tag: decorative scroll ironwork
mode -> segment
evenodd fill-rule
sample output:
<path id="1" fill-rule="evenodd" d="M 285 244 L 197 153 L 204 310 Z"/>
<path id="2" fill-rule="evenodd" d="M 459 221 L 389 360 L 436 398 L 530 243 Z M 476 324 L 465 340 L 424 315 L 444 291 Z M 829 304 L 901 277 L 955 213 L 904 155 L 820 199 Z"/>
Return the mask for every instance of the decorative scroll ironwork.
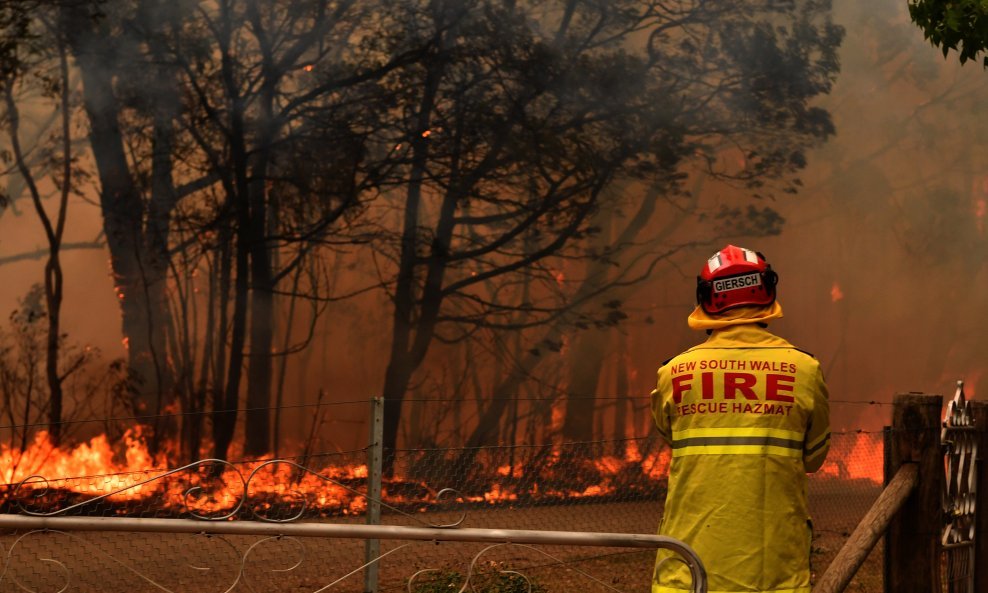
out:
<path id="1" fill-rule="evenodd" d="M 172 476 L 194 476 L 200 471 L 205 471 L 212 475 L 222 473 L 214 467 L 223 468 L 222 475 L 232 472 L 241 482 L 243 495 L 228 512 L 211 515 L 201 514 L 190 504 L 190 500 L 199 496 L 204 490 L 201 485 L 191 485 L 184 491 L 183 502 L 188 515 L 200 520 L 225 520 L 234 516 L 241 510 L 247 497 L 247 482 L 237 467 L 228 461 L 216 459 L 205 459 L 181 467 L 166 471 L 155 476 L 65 507 L 47 511 L 33 509 L 25 503 L 27 498 L 42 502 L 50 492 L 50 481 L 45 477 L 37 474 L 26 477 L 14 487 L 12 495 L 16 506 L 23 514 L 41 517 L 48 517 L 71 514 L 79 511 L 87 506 L 91 508 L 100 502 L 130 491 L 136 491 L 145 486 L 156 482 L 163 481 Z M 18 496 L 23 490 L 30 490 L 27 496 Z"/>
<path id="2" fill-rule="evenodd" d="M 5 581 L 16 585 L 19 589 L 28 593 L 49 593 L 32 588 L 30 583 L 25 583 L 10 569 L 15 560 L 17 549 L 26 541 L 32 538 L 57 536 L 67 538 L 80 549 L 85 551 L 88 558 L 108 561 L 112 567 L 124 574 L 129 574 L 142 583 L 160 591 L 169 592 L 173 590 L 158 579 L 135 567 L 131 558 L 124 560 L 99 548 L 86 542 L 83 538 L 69 532 L 56 529 L 37 529 L 23 533 L 16 538 L 2 558 L 3 563 L 0 572 L 0 589 Z M 79 589 L 82 584 L 73 581 L 73 572 L 66 563 L 54 557 L 32 557 L 33 561 L 54 569 L 59 573 L 55 579 L 61 586 L 50 593 L 62 593 L 71 589 Z M 232 582 L 224 584 L 216 593 L 228 593 L 236 588 L 243 581 L 248 554 L 269 537 L 257 542 L 241 555 L 239 570 L 233 574 Z M 236 548 L 223 538 L 200 535 L 200 538 L 223 543 L 236 553 Z M 188 564 L 187 568 L 203 573 L 213 570 L 211 567 Z M 64 551 L 69 547 L 62 541 L 57 548 Z M 21 563 L 25 563 L 25 559 L 20 558 Z M 170 567 L 170 571 L 174 571 L 176 567 Z M 49 582 L 54 579 L 41 579 Z M 113 576 L 112 571 L 106 578 Z M 100 584 L 105 584 L 105 578 Z M 249 583 L 244 583 L 249 588 Z"/>
<path id="3" fill-rule="evenodd" d="M 107 552 L 71 532 L 55 529 L 38 529 L 28 531 L 18 536 L 3 555 L 0 564 L 0 591 L 7 582 L 28 593 L 63 593 L 69 590 L 83 588 L 84 584 L 73 580 L 72 571 L 66 563 L 54 557 L 33 556 L 30 560 L 40 567 L 46 567 L 57 572 L 53 577 L 38 579 L 55 585 L 51 591 L 36 589 L 9 569 L 15 561 L 25 559 L 14 556 L 20 546 L 31 538 L 59 536 L 67 538 L 90 558 L 108 561 L 109 565 L 120 573 L 131 575 L 140 582 L 158 592 L 177 593 L 177 589 L 160 578 L 149 574 L 129 557 L 123 559 Z M 269 584 L 255 582 L 259 571 L 284 575 L 297 570 L 308 560 L 305 548 L 299 538 L 280 536 L 263 537 L 252 543 L 246 550 L 240 551 L 224 538 L 203 533 L 191 535 L 201 541 L 220 541 L 235 553 L 234 571 L 224 581 L 222 576 L 213 579 L 213 587 L 203 588 L 201 584 L 192 585 L 190 589 L 198 593 L 206 590 L 218 593 L 229 593 L 241 587 L 255 593 L 272 590 Z M 274 541 L 289 542 L 294 545 L 297 555 L 291 565 L 284 568 L 276 568 L 261 562 L 255 562 L 262 570 L 251 570 L 251 557 L 260 548 Z M 397 547 L 316 589 L 311 593 L 317 593 L 333 588 L 377 561 L 418 542 L 411 542 Z M 184 568 L 204 574 L 216 569 L 186 562 Z M 174 572 L 182 567 L 168 566 L 168 572 Z M 63 551 L 69 547 L 63 542 L 57 547 Z M 113 571 L 108 572 L 106 580 L 114 576 Z M 39 572 L 35 568 L 32 572 L 37 578 Z M 101 590 L 113 590 L 109 586 Z"/>
<path id="4" fill-rule="evenodd" d="M 950 593 L 974 593 L 976 500 L 978 440 L 973 414 L 965 398 L 963 381 L 958 381 L 954 397 L 947 405 L 941 436 L 941 440 L 945 448 L 945 463 L 946 479 L 944 483 L 943 504 L 945 523 L 941 538 L 941 543 L 946 562 L 946 580 Z"/>
<path id="5" fill-rule="evenodd" d="M 50 481 L 43 476 L 37 475 L 28 476 L 13 488 L 13 500 L 19 511 L 24 514 L 39 517 L 51 517 L 85 513 L 87 507 L 93 509 L 98 503 L 173 477 L 195 479 L 200 483 L 190 484 L 183 489 L 182 501 L 187 515 L 195 519 L 205 521 L 224 521 L 246 514 L 259 521 L 275 523 L 288 523 L 297 521 L 303 517 L 308 508 L 309 500 L 306 494 L 298 490 L 291 490 L 297 502 L 295 510 L 288 517 L 274 517 L 267 515 L 259 502 L 251 497 L 252 482 L 264 471 L 280 465 L 289 466 L 298 482 L 304 474 L 342 489 L 356 496 L 371 500 L 395 513 L 400 514 L 424 526 L 442 528 L 457 527 L 465 521 L 466 513 L 462 512 L 454 522 L 433 523 L 422 520 L 421 516 L 408 512 L 384 502 L 341 482 L 292 461 L 280 459 L 266 461 L 259 464 L 245 477 L 237 466 L 227 461 L 218 459 L 203 459 L 88 499 L 56 509 L 39 509 L 29 502 L 44 502 L 50 490 Z M 207 489 L 201 483 L 221 474 L 227 483 L 221 484 L 225 490 L 236 494 L 235 504 L 221 511 L 212 513 L 205 512 L 195 506 L 198 500 L 207 498 Z M 435 495 L 435 505 L 441 505 L 444 498 L 456 499 L 459 493 L 452 488 L 443 488 Z"/>

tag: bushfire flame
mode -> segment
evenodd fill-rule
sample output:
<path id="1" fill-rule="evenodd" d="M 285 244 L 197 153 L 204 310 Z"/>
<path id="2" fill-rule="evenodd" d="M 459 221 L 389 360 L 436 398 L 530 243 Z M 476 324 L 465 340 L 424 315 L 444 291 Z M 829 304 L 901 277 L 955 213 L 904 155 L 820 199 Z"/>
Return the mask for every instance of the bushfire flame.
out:
<path id="1" fill-rule="evenodd" d="M 867 480 L 877 484 L 883 484 L 883 465 L 884 449 L 882 435 L 878 433 L 860 432 L 845 436 L 851 437 L 850 447 L 832 448 L 824 464 L 818 472 L 821 476 L 827 476 L 844 480 Z"/>
<path id="2" fill-rule="evenodd" d="M 364 493 L 369 469 L 362 463 L 304 471 L 294 462 L 257 461 L 239 464 L 192 465 L 184 471 L 168 470 L 164 454 L 152 456 L 139 429 L 130 429 L 115 448 L 104 434 L 72 447 L 55 448 L 46 432 L 39 432 L 23 451 L 0 443 L 0 506 L 10 507 L 14 499 L 47 510 L 63 509 L 99 497 L 112 514 L 145 513 L 149 508 L 214 517 L 237 509 L 247 495 L 255 513 L 293 513 L 292 508 L 314 509 L 325 515 L 352 515 L 365 513 L 368 505 Z M 636 440 L 627 441 L 623 454 L 599 455 L 592 459 L 567 457 L 557 444 L 540 467 L 539 476 L 525 475 L 530 470 L 521 464 L 495 466 L 483 490 L 460 494 L 459 502 L 483 505 L 507 505 L 527 500 L 557 500 L 620 496 L 634 484 L 645 482 L 664 487 L 672 457 L 668 446 L 642 452 Z M 833 450 L 818 475 L 824 478 L 869 480 L 880 485 L 882 478 L 882 436 L 861 432 L 855 435 L 851 447 Z M 384 481 L 383 502 L 427 511 L 436 501 L 433 489 L 408 477 L 396 476 Z M 582 482 L 568 479 L 577 474 L 594 478 Z"/>
<path id="3" fill-rule="evenodd" d="M 976 226 L 979 233 L 984 235 L 984 222 L 986 213 L 988 213 L 988 200 L 981 198 L 976 201 L 975 208 Z"/>
<path id="4" fill-rule="evenodd" d="M 839 284 L 835 280 L 831 287 L 830 294 L 831 298 L 834 303 L 838 302 L 844 298 L 844 294 Z"/>
<path id="5" fill-rule="evenodd" d="M 133 506 L 148 501 L 167 509 L 184 509 L 205 516 L 236 508 L 244 497 L 244 478 L 250 476 L 248 495 L 257 502 L 254 510 L 264 511 L 276 503 L 296 503 L 300 495 L 305 496 L 307 506 L 345 515 L 363 513 L 366 509 L 366 500 L 344 485 L 349 481 L 367 479 L 367 465 L 331 468 L 320 473 L 300 472 L 295 464 L 267 464 L 263 460 L 234 465 L 206 464 L 195 466 L 187 472 L 175 472 L 174 479 L 161 479 L 171 476 L 164 454 L 155 457 L 149 451 L 139 429 L 130 429 L 125 433 L 122 446 L 115 451 L 106 435 L 99 435 L 86 442 L 64 450 L 53 446 L 47 432 L 38 432 L 29 446 L 22 450 L 0 444 L 0 477 L 7 486 L 0 486 L 0 503 L 10 498 L 25 500 L 39 496 L 58 497 L 78 504 L 78 495 L 91 498 L 102 497 L 111 505 L 121 505 L 120 513 L 134 512 Z M 251 473 L 265 465 L 264 472 Z"/>

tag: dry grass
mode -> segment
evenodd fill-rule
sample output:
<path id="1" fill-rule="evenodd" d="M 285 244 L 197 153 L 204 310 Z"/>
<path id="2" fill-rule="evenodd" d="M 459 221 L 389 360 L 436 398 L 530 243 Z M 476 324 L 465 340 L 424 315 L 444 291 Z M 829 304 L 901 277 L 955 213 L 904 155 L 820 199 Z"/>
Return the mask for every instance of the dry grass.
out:
<path id="1" fill-rule="evenodd" d="M 880 493 L 880 486 L 867 481 L 811 480 L 810 485 L 811 512 L 814 519 L 815 536 L 812 548 L 811 566 L 816 576 L 822 575 L 833 559 Z M 880 540 L 845 591 L 852 592 L 880 593 L 883 589 L 883 575 L 882 544 Z"/>

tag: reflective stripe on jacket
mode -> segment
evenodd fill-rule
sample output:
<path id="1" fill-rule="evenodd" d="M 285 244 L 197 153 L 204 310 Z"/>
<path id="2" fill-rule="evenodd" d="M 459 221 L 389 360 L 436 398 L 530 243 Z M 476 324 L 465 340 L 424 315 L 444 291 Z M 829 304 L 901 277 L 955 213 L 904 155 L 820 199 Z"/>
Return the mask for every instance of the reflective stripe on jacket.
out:
<path id="1" fill-rule="evenodd" d="M 809 561 L 811 534 L 806 493 L 806 473 L 820 469 L 829 448 L 829 409 L 827 389 L 817 360 L 754 323 L 714 330 L 707 341 L 666 362 L 658 371 L 658 384 L 652 395 L 652 410 L 658 430 L 672 448 L 668 490 L 659 533 L 686 541 L 698 554 L 708 570 L 710 593 L 747 592 L 810 593 Z M 674 560 L 663 562 L 668 554 L 659 552 L 652 593 L 679 593 L 690 588 L 689 570 Z"/>

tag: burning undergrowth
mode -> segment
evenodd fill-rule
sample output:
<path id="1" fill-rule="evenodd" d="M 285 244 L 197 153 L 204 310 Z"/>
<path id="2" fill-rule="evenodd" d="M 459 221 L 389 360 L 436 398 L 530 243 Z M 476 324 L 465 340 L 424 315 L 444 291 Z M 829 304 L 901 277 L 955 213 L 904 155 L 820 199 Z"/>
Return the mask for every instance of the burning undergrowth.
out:
<path id="1" fill-rule="evenodd" d="M 315 455 L 300 459 L 265 460 L 237 463 L 209 459 L 173 469 L 146 469 L 165 466 L 162 459 L 152 458 L 139 434 L 130 433 L 114 448 L 104 435 L 65 451 L 51 446 L 45 434 L 41 432 L 26 450 L 0 449 L 4 485 L 0 485 L 0 512 L 93 516 L 194 517 L 213 519 L 251 518 L 278 521 L 306 518 L 363 515 L 367 509 L 368 469 L 361 459 L 367 452 L 345 455 Z M 582 500 L 600 501 L 657 499 L 664 493 L 669 454 L 665 448 L 642 452 L 632 440 L 619 455 L 588 448 L 557 446 L 534 447 L 523 454 L 513 451 L 508 457 L 496 446 L 470 455 L 465 466 L 463 450 L 399 451 L 392 475 L 383 478 L 381 496 L 385 511 L 425 512 L 488 506 L 557 504 Z"/>
<path id="2" fill-rule="evenodd" d="M 367 511 L 368 473 L 366 451 L 275 460 L 236 462 L 205 460 L 172 469 L 149 469 L 168 465 L 150 455 L 140 434 L 129 433 L 114 447 L 104 435 L 70 449 L 53 448 L 41 432 L 24 451 L 0 448 L 0 512 L 51 515 L 156 517 L 192 517 L 208 519 L 257 519 L 275 521 L 364 515 Z M 576 443 L 516 448 L 400 450 L 394 461 L 392 475 L 383 477 L 380 499 L 385 513 L 443 512 L 478 508 L 660 500 L 664 496 L 670 459 L 669 449 L 655 439 L 629 440 L 605 452 L 598 443 Z M 823 479 L 863 479 L 881 483 L 881 438 L 862 432 L 840 441 L 817 476 Z"/>

